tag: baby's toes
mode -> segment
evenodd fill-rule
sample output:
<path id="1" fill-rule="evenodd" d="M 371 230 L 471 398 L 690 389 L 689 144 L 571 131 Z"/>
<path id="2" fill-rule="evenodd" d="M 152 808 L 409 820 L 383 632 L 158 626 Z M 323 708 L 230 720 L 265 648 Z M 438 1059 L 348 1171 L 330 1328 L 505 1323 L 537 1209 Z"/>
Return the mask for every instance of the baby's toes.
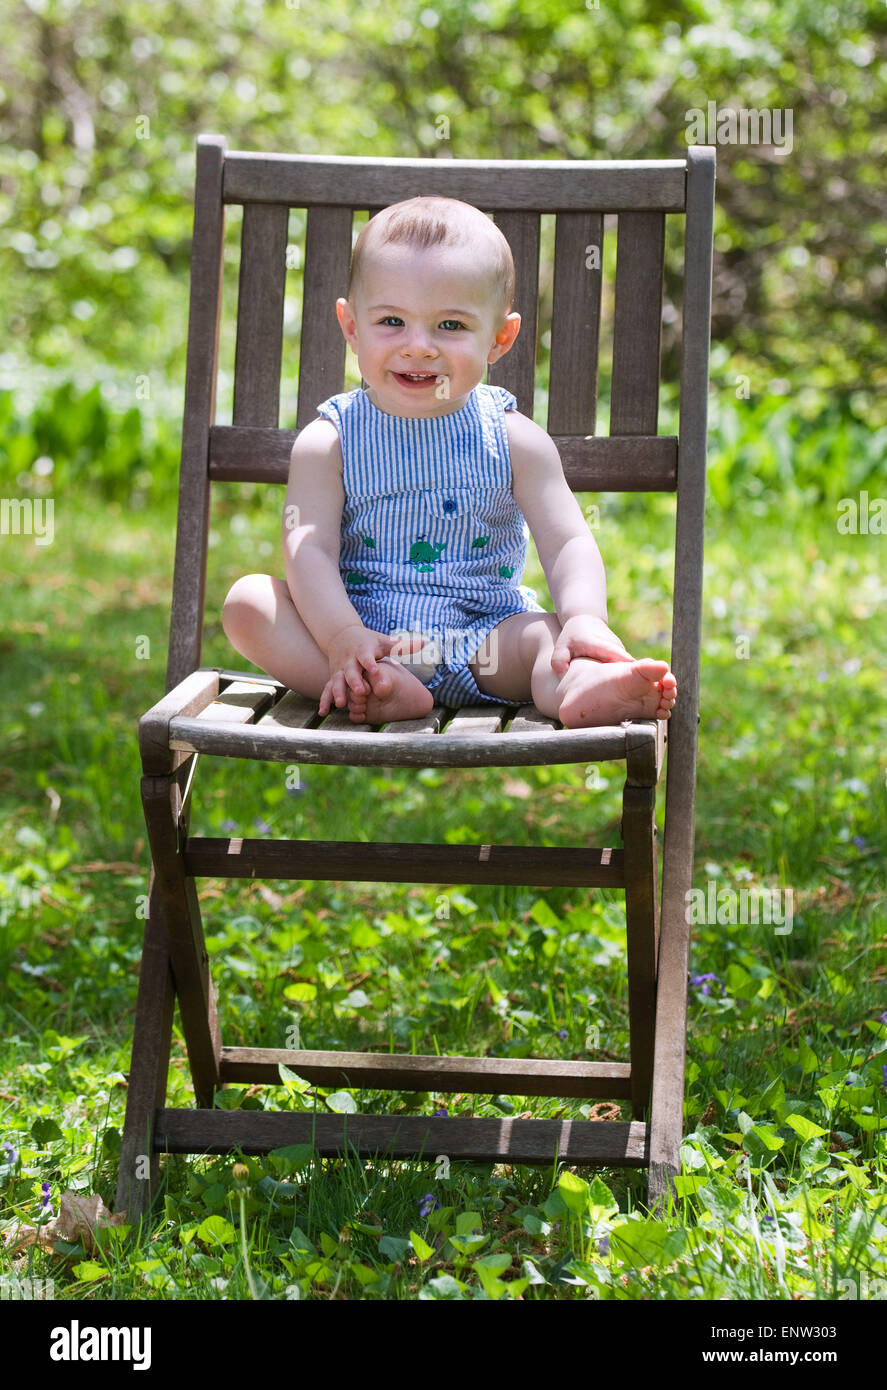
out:
<path id="1" fill-rule="evenodd" d="M 636 673 L 642 676 L 652 684 L 660 688 L 663 680 L 667 680 L 669 673 L 667 662 L 651 658 L 643 658 L 634 662 L 634 669 Z"/>
<path id="2" fill-rule="evenodd" d="M 674 695 L 670 693 L 662 693 L 660 696 L 659 705 L 656 712 L 656 718 L 663 719 L 669 718 L 672 710 L 676 703 L 676 699 Z"/>
<path id="3" fill-rule="evenodd" d="M 379 698 L 384 698 L 390 694 L 393 688 L 393 682 L 391 672 L 386 665 L 393 659 L 389 656 L 380 658 L 375 668 L 365 674 L 372 692 Z M 367 696 L 363 696 L 364 703 L 365 705 Z"/>

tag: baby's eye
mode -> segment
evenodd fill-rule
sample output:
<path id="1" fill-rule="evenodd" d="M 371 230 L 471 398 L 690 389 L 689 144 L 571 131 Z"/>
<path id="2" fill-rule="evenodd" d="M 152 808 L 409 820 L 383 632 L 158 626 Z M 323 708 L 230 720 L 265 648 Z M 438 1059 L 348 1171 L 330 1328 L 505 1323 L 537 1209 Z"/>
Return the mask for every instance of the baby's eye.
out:
<path id="1" fill-rule="evenodd" d="M 389 315 L 380 320 L 381 325 L 402 326 L 403 324 L 403 320 L 397 316 L 393 315 Z"/>
<path id="2" fill-rule="evenodd" d="M 443 321 L 442 321 L 440 326 L 449 330 L 461 330 L 465 328 L 465 324 L 460 321 L 453 319 L 448 319 Z"/>

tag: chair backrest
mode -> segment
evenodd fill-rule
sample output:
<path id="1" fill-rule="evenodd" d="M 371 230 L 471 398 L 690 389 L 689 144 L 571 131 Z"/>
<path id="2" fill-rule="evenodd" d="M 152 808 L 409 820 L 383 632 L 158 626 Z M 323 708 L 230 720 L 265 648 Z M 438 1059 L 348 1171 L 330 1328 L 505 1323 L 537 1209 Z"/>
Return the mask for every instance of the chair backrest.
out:
<path id="1" fill-rule="evenodd" d="M 492 214 L 512 247 L 516 273 L 515 309 L 522 314 L 522 329 L 512 350 L 490 370 L 490 380 L 513 391 L 524 414 L 533 416 L 541 214 L 555 214 L 555 249 L 547 429 L 560 451 L 567 480 L 574 491 L 678 491 L 678 508 L 672 669 L 695 689 L 698 675 L 714 188 L 714 148 L 690 147 L 686 159 L 658 161 L 510 161 L 325 157 L 228 151 L 222 135 L 198 136 L 195 212 L 180 498 L 167 689 L 200 665 L 211 480 L 286 482 L 292 442 L 323 400 L 345 388 L 345 343 L 334 312 L 334 301 L 347 290 L 354 211 L 378 209 L 418 194 L 456 197 Z M 679 437 L 657 435 L 665 230 L 666 214 L 685 217 Z M 289 208 L 307 208 L 297 430 L 278 429 Z M 225 203 L 243 205 L 232 425 L 214 424 L 222 291 Z M 604 224 L 605 213 L 618 214 L 609 437 L 595 437 Z"/>

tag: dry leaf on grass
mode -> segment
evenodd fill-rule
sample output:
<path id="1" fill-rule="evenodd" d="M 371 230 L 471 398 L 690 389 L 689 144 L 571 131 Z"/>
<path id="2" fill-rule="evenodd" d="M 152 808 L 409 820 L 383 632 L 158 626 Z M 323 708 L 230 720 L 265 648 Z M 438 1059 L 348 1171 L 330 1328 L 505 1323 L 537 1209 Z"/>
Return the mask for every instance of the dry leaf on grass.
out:
<path id="1" fill-rule="evenodd" d="M 107 1209 L 98 1194 L 88 1196 L 68 1190 L 60 1198 L 59 1215 L 37 1227 L 27 1225 L 11 1226 L 4 1231 L 3 1240 L 9 1254 L 14 1256 L 34 1244 L 51 1253 L 55 1253 L 55 1242 L 81 1243 L 88 1254 L 94 1253 L 97 1244 L 95 1234 L 97 1228 L 124 1225 L 125 1213 L 113 1214 Z"/>

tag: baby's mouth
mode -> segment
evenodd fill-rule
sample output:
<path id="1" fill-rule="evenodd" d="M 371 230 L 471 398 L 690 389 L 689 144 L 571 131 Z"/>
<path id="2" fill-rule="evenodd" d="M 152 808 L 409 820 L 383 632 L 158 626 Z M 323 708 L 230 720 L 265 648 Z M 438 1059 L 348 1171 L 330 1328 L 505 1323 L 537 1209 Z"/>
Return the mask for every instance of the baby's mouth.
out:
<path id="1" fill-rule="evenodd" d="M 394 375 L 398 381 L 407 387 L 423 387 L 437 382 L 439 374 L 435 373 L 425 373 L 419 372 L 413 373 L 395 372 Z"/>

